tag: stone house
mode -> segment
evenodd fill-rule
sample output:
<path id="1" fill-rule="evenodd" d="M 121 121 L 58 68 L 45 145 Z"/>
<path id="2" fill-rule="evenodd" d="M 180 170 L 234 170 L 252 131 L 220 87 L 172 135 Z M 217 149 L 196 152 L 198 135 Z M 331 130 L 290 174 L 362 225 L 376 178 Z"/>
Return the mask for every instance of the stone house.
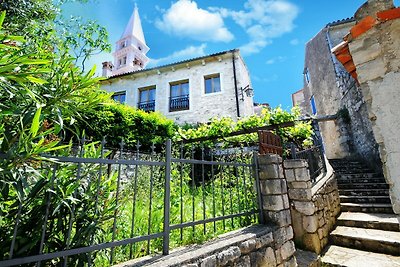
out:
<path id="1" fill-rule="evenodd" d="M 116 49 L 113 55 L 115 63 L 103 62 L 103 76 L 108 77 L 101 85 L 102 89 L 114 93 L 113 99 L 129 105 L 147 111 L 157 111 L 181 124 L 188 123 L 206 122 L 211 118 L 216 116 L 223 117 L 230 117 L 235 120 L 239 118 L 254 114 L 253 101 L 253 91 L 248 70 L 244 61 L 238 49 L 221 52 L 201 57 L 186 60 L 171 64 L 145 69 L 149 59 L 145 54 L 150 50 L 145 41 L 137 6 L 134 11 L 125 30 L 116 45 Z"/>
<path id="2" fill-rule="evenodd" d="M 400 63 L 400 8 L 395 8 L 392 0 L 369 0 L 356 12 L 354 17 L 329 24 L 323 29 L 307 44 L 306 49 L 304 76 L 304 94 L 306 106 L 306 110 L 309 114 L 324 115 L 338 114 L 338 120 L 320 123 L 321 133 L 324 141 L 327 157 L 331 159 L 340 158 L 356 157 L 361 158 L 377 169 L 383 167 L 384 176 L 390 187 L 390 195 L 395 213 L 400 214 L 400 169 L 397 164 L 400 160 L 400 150 L 398 143 L 400 139 L 398 115 L 400 111 L 399 101 Z"/>
<path id="3" fill-rule="evenodd" d="M 343 116 L 335 121 L 330 121 L 319 124 L 327 156 L 329 159 L 333 159 L 347 157 L 359 157 L 369 162 L 377 168 L 381 166 L 375 163 L 380 161 L 377 144 L 373 135 L 371 124 L 367 115 L 368 114 L 366 105 L 359 87 L 356 81 L 331 52 L 331 49 L 343 41 L 343 37 L 347 34 L 350 29 L 356 22 L 354 18 L 349 18 L 327 24 L 321 31 L 306 44 L 305 54 L 304 79 L 304 87 L 303 91 L 304 99 L 304 104 L 303 111 L 309 115 L 325 116 L 339 113 Z"/>

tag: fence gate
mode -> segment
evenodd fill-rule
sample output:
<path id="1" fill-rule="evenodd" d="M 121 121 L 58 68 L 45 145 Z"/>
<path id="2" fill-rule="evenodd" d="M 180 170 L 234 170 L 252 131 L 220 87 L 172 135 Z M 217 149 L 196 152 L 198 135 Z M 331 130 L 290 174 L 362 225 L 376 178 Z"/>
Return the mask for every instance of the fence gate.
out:
<path id="1" fill-rule="evenodd" d="M 270 131 L 266 131 L 262 130 L 258 131 L 259 143 L 259 153 L 262 155 L 270 153 L 273 154 L 278 154 L 278 155 L 282 156 L 283 152 L 282 144 L 281 140 L 279 136 L 274 134 Z"/>

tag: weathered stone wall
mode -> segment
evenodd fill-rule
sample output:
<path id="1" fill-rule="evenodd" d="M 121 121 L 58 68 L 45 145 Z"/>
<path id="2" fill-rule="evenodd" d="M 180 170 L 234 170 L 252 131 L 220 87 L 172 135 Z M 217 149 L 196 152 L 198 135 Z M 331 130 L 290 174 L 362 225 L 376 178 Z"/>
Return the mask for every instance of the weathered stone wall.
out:
<path id="1" fill-rule="evenodd" d="M 324 28 L 311 40 L 306 45 L 305 67 L 308 71 L 310 81 L 304 80 L 304 95 L 307 114 L 312 114 L 310 102 L 311 97 L 314 96 L 317 110 L 317 115 L 335 115 L 340 108 L 341 93 L 336 86 L 336 78 L 335 67 L 332 61 L 329 44 L 327 39 L 328 29 Z M 340 138 L 344 135 L 340 132 L 340 128 L 335 121 L 330 121 L 319 124 L 326 152 L 328 158 L 342 158 L 350 155 L 350 150 L 346 138 Z"/>
<path id="2" fill-rule="evenodd" d="M 319 115 L 330 115 L 335 114 L 340 110 L 348 110 L 350 120 L 340 118 L 335 121 L 320 123 L 320 127 L 325 147 L 327 157 L 331 159 L 347 157 L 357 157 L 364 160 L 377 170 L 381 169 L 378 147 L 374 137 L 371 124 L 368 119 L 367 107 L 360 89 L 356 82 L 337 59 L 331 54 L 331 49 L 343 41 L 343 37 L 348 33 L 350 29 L 356 23 L 352 20 L 329 25 L 320 32 L 307 44 L 306 49 L 305 67 L 309 69 L 310 83 L 305 82 L 304 92 L 306 100 L 305 102 L 308 107 L 308 112 L 311 112 L 309 100 L 313 94 Z"/>
<path id="3" fill-rule="evenodd" d="M 399 144 L 400 136 L 400 121 L 398 117 L 400 113 L 400 96 L 399 92 L 400 76 L 400 19 L 395 19 L 376 25 L 371 29 L 357 38 L 348 43 L 357 71 L 358 77 L 364 98 L 367 104 L 369 115 L 376 140 L 379 145 L 379 149 L 385 177 L 390 187 L 390 194 L 394 211 L 400 215 L 400 168 L 398 167 L 400 160 L 400 148 Z"/>
<path id="4" fill-rule="evenodd" d="M 211 242 L 205 244 L 178 250 L 167 256 L 150 256 L 116 265 L 115 267 L 133 267 L 137 266 L 170 267 L 186 266 L 187 267 L 221 267 L 225 266 L 248 267 L 297 267 L 297 262 L 295 256 L 295 246 L 293 240 L 293 229 L 291 225 L 291 219 L 287 187 L 283 172 L 282 159 L 276 155 L 263 155 L 258 158 L 258 164 L 261 196 L 262 202 L 262 211 L 260 214 L 260 220 L 265 223 L 226 234 Z"/>
<path id="5" fill-rule="evenodd" d="M 288 185 L 288 191 L 291 207 L 292 223 L 294 231 L 294 238 L 296 246 L 319 254 L 328 242 L 328 235 L 333 229 L 336 222 L 336 218 L 340 212 L 340 200 L 336 182 L 333 171 L 329 165 L 327 167 L 327 173 L 320 178 L 315 185 L 311 181 L 307 162 L 304 160 L 285 160 L 284 165 L 286 178 Z"/>

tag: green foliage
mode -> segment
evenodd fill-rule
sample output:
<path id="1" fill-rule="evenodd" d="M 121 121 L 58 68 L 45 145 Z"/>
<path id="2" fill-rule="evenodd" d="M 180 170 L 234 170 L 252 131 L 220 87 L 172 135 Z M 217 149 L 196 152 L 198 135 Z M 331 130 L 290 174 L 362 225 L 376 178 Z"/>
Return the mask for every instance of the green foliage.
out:
<path id="1" fill-rule="evenodd" d="M 290 122 L 295 122 L 295 126 L 280 128 L 274 131 L 281 137 L 283 143 L 292 142 L 296 143 L 300 147 L 309 147 L 312 143 L 312 137 L 313 131 L 310 122 L 299 122 L 297 121 L 300 115 L 300 110 L 296 107 L 289 112 L 279 107 L 271 110 L 266 108 L 262 110 L 261 115 L 254 115 L 239 120 L 235 122 L 230 118 L 215 118 L 210 121 L 210 123 L 197 125 L 196 127 L 191 127 L 179 128 L 176 136 L 174 137 L 178 140 L 183 139 L 192 139 L 206 137 L 213 137 L 226 136 L 230 133 L 238 131 L 271 125 L 275 125 Z M 226 138 L 224 139 L 230 143 L 234 143 L 239 144 L 248 143 L 252 144 L 257 142 L 257 134 L 247 134 L 239 136 Z M 211 142 L 206 142 L 206 144 L 211 144 Z"/>
<path id="2" fill-rule="evenodd" d="M 42 252 L 47 253 L 71 247 L 90 246 L 94 241 L 103 242 L 102 237 L 103 225 L 112 220 L 113 213 L 116 208 L 115 196 L 116 188 L 116 174 L 107 175 L 107 168 L 94 164 L 79 165 L 68 163 L 60 165 L 47 160 L 35 165 L 35 169 L 29 169 L 28 165 L 21 172 L 26 178 L 24 182 L 15 187 L 10 183 L 2 184 L 2 193 L 0 197 L 0 211 L 2 215 L 0 223 L 0 241 L 2 245 L 0 249 L 0 260 L 8 259 L 17 213 L 22 214 L 19 225 L 16 232 L 17 236 L 14 252 L 14 257 L 21 257 L 38 254 L 39 250 L 43 225 L 47 217 L 45 236 L 45 245 Z M 85 145 L 82 157 L 99 158 L 102 150 L 94 143 Z M 76 266 L 81 266 L 88 260 L 85 255 L 69 257 L 69 262 Z M 68 156 L 73 152 L 69 149 L 65 149 L 61 155 Z M 50 266 L 56 266 L 62 259 L 55 259 Z M 70 227 L 70 222 L 72 226 L 71 237 L 67 238 Z M 75 178 L 79 167 L 80 179 Z M 103 175 L 99 176 L 99 168 L 103 169 Z M 5 172 L 12 172 L 7 168 Z M 95 258 L 95 252 L 91 256 Z"/>
<path id="3" fill-rule="evenodd" d="M 39 253 L 40 235 L 32 237 L 32 233 L 41 233 L 46 209 L 46 199 L 51 197 L 52 209 L 48 216 L 57 224 L 48 225 L 47 237 L 49 241 L 43 252 L 50 252 L 70 246 L 88 245 L 91 235 L 98 237 L 95 222 L 108 219 L 110 212 L 116 207 L 111 205 L 115 188 L 110 186 L 109 177 L 99 179 L 105 198 L 110 198 L 110 206 L 103 206 L 104 210 L 99 210 L 97 214 L 93 214 L 94 187 L 90 187 L 91 182 L 82 184 L 75 177 L 77 166 L 62 166 L 54 174 L 48 171 L 53 164 L 44 160 L 41 155 L 64 149 L 70 145 L 60 145 L 63 131 L 74 126 L 74 122 L 84 110 L 91 110 L 110 97 L 98 89 L 98 79 L 93 78 L 94 69 L 84 75 L 73 63 L 73 59 L 66 54 L 54 54 L 52 50 L 39 49 L 35 52 L 23 37 L 7 35 L 1 27 L 6 13 L 1 11 L 0 16 L 0 193 L 0 227 L 1 259 L 8 258 L 15 223 L 20 213 L 28 215 L 20 219 L 20 225 L 17 229 L 17 237 L 14 253 L 15 256 L 25 256 Z M 71 220 L 71 208 L 74 204 L 77 211 L 74 223 L 79 224 L 78 231 L 73 232 L 70 240 L 66 241 L 68 220 Z M 86 179 L 98 171 L 94 168 L 81 172 Z M 92 149 L 90 156 L 99 152 Z"/>
<path id="4" fill-rule="evenodd" d="M 94 140 L 102 140 L 103 137 L 107 137 L 107 146 L 115 148 L 119 148 L 119 144 L 123 138 L 126 148 L 134 149 L 138 140 L 146 148 L 150 147 L 152 143 L 159 144 L 164 143 L 166 139 L 172 137 L 175 131 L 175 126 L 172 120 L 167 119 L 159 113 L 155 112 L 148 113 L 138 109 L 111 101 L 91 111 L 85 111 L 82 115 L 86 118 L 83 120 L 79 120 L 77 124 L 77 128 L 84 129 L 87 136 Z"/>

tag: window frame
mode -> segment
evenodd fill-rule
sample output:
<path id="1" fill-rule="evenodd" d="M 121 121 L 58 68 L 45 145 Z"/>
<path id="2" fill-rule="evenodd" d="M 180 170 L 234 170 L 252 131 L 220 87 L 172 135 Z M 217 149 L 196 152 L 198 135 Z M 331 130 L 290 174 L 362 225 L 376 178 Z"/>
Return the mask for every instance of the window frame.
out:
<path id="1" fill-rule="evenodd" d="M 139 100 L 137 106 L 137 107 L 147 112 L 151 111 L 155 111 L 156 93 L 157 92 L 156 85 L 152 85 L 150 86 L 149 86 L 138 88 L 138 94 L 139 92 L 138 99 Z M 143 102 L 142 96 L 142 92 L 145 92 L 143 91 L 148 91 L 147 95 L 147 99 L 144 101 Z M 152 90 L 154 90 L 154 98 L 153 100 L 149 100 L 150 93 L 148 92 Z"/>
<path id="2" fill-rule="evenodd" d="M 312 95 L 310 99 L 310 103 L 311 109 L 313 115 L 316 115 L 318 111 L 314 95 Z"/>
<path id="3" fill-rule="evenodd" d="M 126 104 L 126 91 L 121 91 L 117 92 L 114 92 L 112 96 L 111 97 L 113 100 L 122 104 Z M 124 96 L 124 100 L 122 103 L 121 100 L 121 96 Z"/>
<path id="4" fill-rule="evenodd" d="M 214 74 L 206 75 L 202 78 L 204 78 L 204 89 L 203 93 L 206 95 L 218 93 L 220 93 L 222 92 L 221 83 L 221 75 L 220 73 L 216 73 Z M 215 91 L 214 80 L 216 78 L 218 78 L 219 84 L 219 91 Z M 211 91 L 209 92 L 207 92 L 207 80 L 210 80 L 211 78 Z"/>
<path id="5" fill-rule="evenodd" d="M 306 67 L 304 71 L 304 76 L 307 83 L 308 84 L 310 84 L 310 76 L 308 67 Z"/>
<path id="6" fill-rule="evenodd" d="M 189 79 L 185 79 L 176 81 L 172 82 L 169 82 L 169 95 L 168 108 L 169 112 L 174 112 L 181 111 L 190 110 L 190 83 Z M 172 96 L 172 87 L 177 85 L 181 85 L 179 87 L 179 94 L 175 96 Z M 187 94 L 183 94 L 184 91 L 183 84 L 187 84 Z M 177 103 L 179 104 L 172 104 L 173 102 Z"/>

